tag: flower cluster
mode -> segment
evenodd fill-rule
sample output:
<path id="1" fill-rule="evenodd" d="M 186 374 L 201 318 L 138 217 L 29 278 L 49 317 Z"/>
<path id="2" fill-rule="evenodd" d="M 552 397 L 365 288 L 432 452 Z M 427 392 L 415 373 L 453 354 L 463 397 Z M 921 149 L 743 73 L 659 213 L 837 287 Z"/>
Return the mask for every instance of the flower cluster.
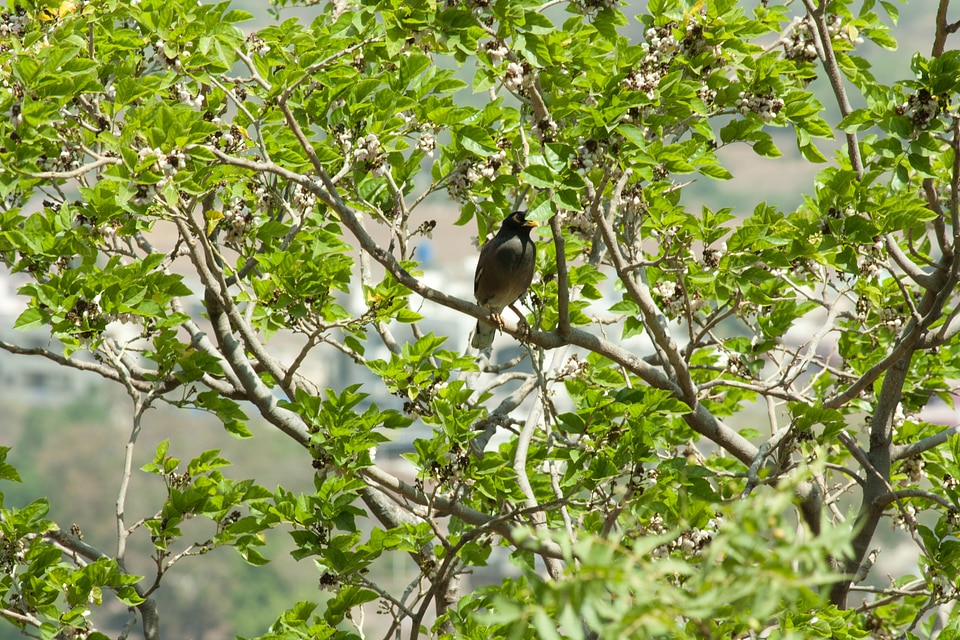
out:
<path id="1" fill-rule="evenodd" d="M 901 104 L 896 107 L 896 113 L 899 115 L 905 115 L 909 117 L 916 128 L 921 129 L 927 128 L 937 117 L 943 109 L 939 99 L 924 88 L 913 94 L 908 98 L 907 102 Z"/>
<path id="2" fill-rule="evenodd" d="M 925 463 L 923 459 L 919 456 L 912 456 L 903 460 L 900 465 L 900 471 L 907 476 L 910 483 L 918 483 L 925 478 L 926 474 L 924 473 Z"/>
<path id="3" fill-rule="evenodd" d="M 369 133 L 358 141 L 358 146 L 353 151 L 354 161 L 364 163 L 370 170 L 375 177 L 381 177 L 386 174 L 390 167 L 385 153 L 382 148 L 379 138 L 374 133 Z"/>
<path id="4" fill-rule="evenodd" d="M 669 543 L 656 548 L 652 555 L 656 558 L 667 558 L 674 552 L 680 552 L 690 556 L 700 556 L 719 531 L 722 521 L 720 515 L 710 519 L 705 528 L 693 528 L 685 530 L 679 537 Z M 646 528 L 648 533 L 655 535 L 666 533 L 667 529 L 660 514 L 655 514 Z"/>
<path id="5" fill-rule="evenodd" d="M 456 170 L 452 171 L 447 187 L 450 197 L 463 203 L 469 199 L 469 191 L 473 184 L 482 179 L 491 180 L 495 178 L 501 167 L 506 161 L 506 154 L 505 149 L 509 147 L 507 141 L 501 140 L 498 144 L 500 150 L 483 160 L 468 158 L 461 160 Z"/>
<path id="6" fill-rule="evenodd" d="M 519 92 L 530 80 L 529 73 L 530 69 L 529 64 L 525 62 L 518 62 L 510 61 L 507 65 L 503 78 L 503 84 L 510 92 Z"/>
<path id="7" fill-rule="evenodd" d="M 205 100 L 204 96 L 199 90 L 195 96 L 186 85 L 182 83 L 176 83 L 172 90 L 175 94 L 176 99 L 183 104 L 185 104 L 195 109 L 199 109 L 203 107 Z"/>
<path id="8" fill-rule="evenodd" d="M 145 147 L 138 150 L 138 158 L 139 164 L 149 170 L 161 173 L 163 177 L 158 182 L 149 184 L 137 183 L 133 203 L 139 206 L 148 206 L 153 203 L 160 191 L 176 176 L 178 172 L 186 166 L 186 157 L 182 151 L 174 151 L 166 155 L 161 149 Z"/>
<path id="9" fill-rule="evenodd" d="M 702 84 L 697 90 L 697 97 L 708 107 L 713 104 L 718 94 L 717 90 L 708 87 Z"/>
<path id="10" fill-rule="evenodd" d="M 630 68 L 621 83 L 623 87 L 630 91 L 639 91 L 645 93 L 649 99 L 653 99 L 661 79 L 665 76 L 669 69 L 669 65 L 657 49 L 652 53 L 648 51 L 647 55 L 642 59 L 638 68 Z"/>
<path id="11" fill-rule="evenodd" d="M 801 62 L 811 62 L 817 59 L 818 55 L 815 42 L 814 25 L 812 21 L 808 16 L 794 18 L 781 41 L 784 49 L 784 57 L 790 60 Z M 827 31 L 831 39 L 853 46 L 863 43 L 863 38 L 859 36 L 859 31 L 852 25 L 844 23 L 840 15 L 834 14 L 828 18 Z"/>
<path id="12" fill-rule="evenodd" d="M 174 151 L 168 155 L 158 148 L 143 147 L 138 152 L 138 161 L 142 164 L 149 159 L 153 159 L 153 167 L 158 170 L 167 178 L 172 178 L 176 176 L 179 169 L 186 167 L 186 157 L 182 151 Z"/>
<path id="13" fill-rule="evenodd" d="M 301 211 L 308 211 L 314 208 L 317 202 L 317 198 L 315 194 L 299 184 L 293 186 L 293 194 L 291 200 L 294 209 Z"/>
<path id="14" fill-rule="evenodd" d="M 789 26 L 786 34 L 782 40 L 784 55 L 787 59 L 802 62 L 811 62 L 817 59 L 817 52 L 815 44 L 813 22 L 807 17 L 795 17 Z"/>
<path id="15" fill-rule="evenodd" d="M 243 239 L 248 227 L 252 221 L 253 216 L 242 200 L 238 199 L 230 203 L 229 205 L 225 203 L 223 211 L 223 217 L 217 226 L 225 231 L 224 243 L 232 245 L 238 245 Z"/>
<path id="16" fill-rule="evenodd" d="M 722 242 L 720 247 L 715 249 L 705 248 L 702 255 L 702 263 L 705 271 L 710 271 L 718 267 L 721 259 L 727 252 L 726 242 Z"/>
<path id="17" fill-rule="evenodd" d="M 746 358 L 741 354 L 737 352 L 727 351 L 726 356 L 725 371 L 735 376 L 748 379 L 753 377 Z"/>
<path id="18" fill-rule="evenodd" d="M 539 120 L 536 124 L 535 132 L 539 140 L 544 143 L 554 142 L 557 133 L 559 128 L 556 122 L 551 118 L 547 117 Z"/>
<path id="19" fill-rule="evenodd" d="M 679 316 L 683 310 L 684 306 L 683 293 L 680 287 L 672 280 L 665 279 L 660 281 L 653 287 L 653 291 L 661 300 L 662 310 L 667 317 L 673 318 Z"/>
<path id="20" fill-rule="evenodd" d="M 17 4 L 13 12 L 6 10 L 0 12 L 0 38 L 6 39 L 12 37 L 18 39 L 23 36 L 30 21 L 25 9 L 21 6 Z"/>
<path id="21" fill-rule="evenodd" d="M 877 240 L 864 255 L 858 256 L 858 267 L 860 274 L 869 280 L 876 281 L 881 273 L 883 257 L 884 257 L 884 246 L 882 240 Z"/>
<path id="22" fill-rule="evenodd" d="M 642 214 L 646 212 L 646 205 L 644 199 L 643 188 L 641 183 L 637 182 L 625 187 L 621 195 L 621 205 L 626 213 L 637 215 Z"/>
<path id="23" fill-rule="evenodd" d="M 916 525 L 916 510 L 912 505 L 908 504 L 901 510 L 900 510 L 894 518 L 894 523 L 897 528 L 904 529 L 913 529 Z"/>
<path id="24" fill-rule="evenodd" d="M 428 157 L 433 157 L 434 151 L 437 145 L 437 139 L 434 131 L 423 131 L 420 135 L 416 144 L 416 149 L 423 151 Z"/>
<path id="25" fill-rule="evenodd" d="M 487 41 L 481 46 L 481 50 L 485 51 L 490 58 L 491 64 L 498 66 L 509 54 L 509 50 L 501 39 Z"/>
<path id="26" fill-rule="evenodd" d="M 563 210 L 558 212 L 558 219 L 562 227 L 585 238 L 592 238 L 595 232 L 596 224 L 591 215 L 587 209 L 589 205 L 585 203 L 583 208 L 575 211 Z M 584 249 L 589 250 L 587 245 Z"/>
<path id="27" fill-rule="evenodd" d="M 573 5 L 575 9 L 588 18 L 592 18 L 604 10 L 614 9 L 620 4 L 620 0 L 573 0 Z"/>
<path id="28" fill-rule="evenodd" d="M 673 21 L 663 25 L 648 28 L 645 32 L 646 42 L 641 45 L 644 55 L 637 65 L 628 71 L 622 82 L 622 86 L 628 90 L 643 92 L 652 100 L 662 78 L 668 73 L 672 59 L 676 56 L 682 56 L 690 60 L 707 52 L 713 56 L 698 73 L 702 77 L 707 69 L 722 60 L 722 52 L 719 46 L 709 47 L 705 37 L 701 14 L 691 14 L 690 19 L 686 21 L 682 38 L 678 41 L 674 33 L 679 24 Z M 701 98 L 707 103 L 711 102 L 717 93 L 706 90 Z"/>
<path id="29" fill-rule="evenodd" d="M 80 150 L 69 144 L 65 143 L 61 148 L 60 153 L 55 157 L 40 156 L 39 165 L 45 170 L 58 172 L 74 170 L 82 165 L 82 154 Z"/>
<path id="30" fill-rule="evenodd" d="M 880 322 L 884 325 L 892 329 L 898 329 L 902 326 L 903 322 L 900 311 L 898 309 L 891 306 L 885 306 L 877 309 L 877 315 Z"/>
<path id="31" fill-rule="evenodd" d="M 577 155 L 573 162 L 575 169 L 588 172 L 603 158 L 605 153 L 603 144 L 599 140 L 592 138 L 588 138 L 577 148 Z"/>
<path id="32" fill-rule="evenodd" d="M 271 48 L 264 39 L 254 32 L 249 35 L 247 39 L 250 51 L 262 56 L 268 54 Z"/>
<path id="33" fill-rule="evenodd" d="M 245 133 L 238 125 L 234 124 L 228 130 L 221 130 L 214 132 L 212 136 L 214 146 L 222 149 L 227 152 L 235 153 L 241 151 L 245 145 L 245 141 L 247 137 Z"/>
<path id="34" fill-rule="evenodd" d="M 853 46 L 858 45 L 864 42 L 863 38 L 859 35 L 859 30 L 851 24 L 844 24 L 842 17 L 836 13 L 830 16 L 827 26 L 828 33 L 831 39 L 841 41 Z"/>
<path id="35" fill-rule="evenodd" d="M 154 61 L 164 68 L 176 71 L 180 71 L 182 66 L 180 54 L 174 52 L 171 57 L 168 56 L 163 42 L 158 40 L 158 41 L 154 43 Z"/>
<path id="36" fill-rule="evenodd" d="M 680 41 L 678 47 L 678 53 L 689 59 L 692 59 L 700 54 L 708 51 L 712 56 L 714 62 L 722 59 L 722 49 L 718 44 L 708 49 L 702 22 L 701 21 L 704 17 L 703 13 L 692 14 L 686 24 L 684 35 Z"/>
<path id="37" fill-rule="evenodd" d="M 740 92 L 739 96 L 735 104 L 741 114 L 745 115 L 751 112 L 758 114 L 764 122 L 771 122 L 783 108 L 785 106 L 784 101 L 771 92 L 762 94 L 757 94 L 749 92 Z"/>

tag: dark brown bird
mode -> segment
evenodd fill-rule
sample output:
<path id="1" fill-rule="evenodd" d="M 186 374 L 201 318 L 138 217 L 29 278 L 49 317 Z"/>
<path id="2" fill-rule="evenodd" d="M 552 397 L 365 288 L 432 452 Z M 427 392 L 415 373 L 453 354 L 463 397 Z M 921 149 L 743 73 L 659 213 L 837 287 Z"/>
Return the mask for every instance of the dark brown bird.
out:
<path id="1" fill-rule="evenodd" d="M 538 226 L 538 222 L 525 219 L 525 212 L 515 211 L 505 219 L 496 236 L 481 248 L 474 281 L 474 290 L 477 303 L 491 311 L 498 326 L 478 321 L 471 343 L 475 349 L 485 349 L 491 346 L 497 329 L 502 327 L 501 311 L 509 305 L 523 320 L 523 316 L 512 305 L 523 295 L 531 284 L 536 266 L 535 243 L 530 237 L 531 230 Z"/>

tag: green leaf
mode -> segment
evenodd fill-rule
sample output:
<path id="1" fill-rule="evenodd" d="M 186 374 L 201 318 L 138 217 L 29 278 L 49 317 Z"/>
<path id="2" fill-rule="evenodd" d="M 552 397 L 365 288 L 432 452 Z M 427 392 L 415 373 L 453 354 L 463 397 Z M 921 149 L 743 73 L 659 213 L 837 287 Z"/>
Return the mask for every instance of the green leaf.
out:
<path id="1" fill-rule="evenodd" d="M 544 165 L 540 165 L 534 164 L 523 169 L 522 175 L 526 181 L 535 187 L 545 189 L 554 187 L 556 183 L 556 176 L 550 168 Z"/>

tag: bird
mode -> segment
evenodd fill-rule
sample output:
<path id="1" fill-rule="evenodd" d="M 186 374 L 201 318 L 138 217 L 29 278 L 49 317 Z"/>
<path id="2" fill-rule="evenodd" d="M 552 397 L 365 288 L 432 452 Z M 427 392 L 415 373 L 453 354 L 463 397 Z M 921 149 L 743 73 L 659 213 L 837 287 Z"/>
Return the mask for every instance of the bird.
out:
<path id="1" fill-rule="evenodd" d="M 527 220 L 525 211 L 514 211 L 505 218 L 496 236 L 481 248 L 474 279 L 474 292 L 477 304 L 489 310 L 493 316 L 496 326 L 478 320 L 470 345 L 480 351 L 491 346 L 497 329 L 503 326 L 500 314 L 509 305 L 523 321 L 523 315 L 512 306 L 527 290 L 532 281 L 536 264 L 536 252 L 535 243 L 530 237 L 530 231 L 539 225 L 535 220 Z"/>

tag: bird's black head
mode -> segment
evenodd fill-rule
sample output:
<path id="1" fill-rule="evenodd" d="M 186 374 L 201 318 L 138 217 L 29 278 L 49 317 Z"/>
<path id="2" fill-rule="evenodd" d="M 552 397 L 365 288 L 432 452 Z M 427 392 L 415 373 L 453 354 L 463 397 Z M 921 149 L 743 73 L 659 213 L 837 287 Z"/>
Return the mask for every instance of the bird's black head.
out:
<path id="1" fill-rule="evenodd" d="M 513 211 L 504 221 L 503 228 L 517 232 L 526 229 L 528 234 L 530 229 L 539 226 L 537 221 L 531 220 L 526 220 L 526 211 Z"/>

